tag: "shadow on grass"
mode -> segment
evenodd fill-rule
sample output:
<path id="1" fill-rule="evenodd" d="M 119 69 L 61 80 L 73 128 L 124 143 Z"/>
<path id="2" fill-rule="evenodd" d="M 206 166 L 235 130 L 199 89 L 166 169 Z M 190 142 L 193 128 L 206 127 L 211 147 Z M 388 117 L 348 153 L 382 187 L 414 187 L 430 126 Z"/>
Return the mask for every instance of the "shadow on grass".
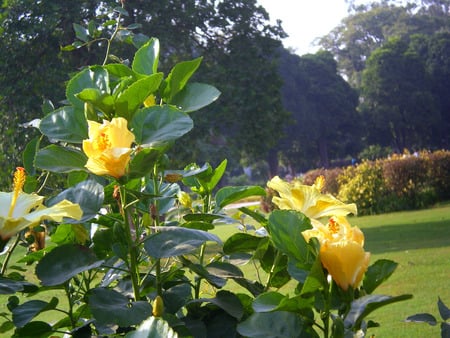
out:
<path id="1" fill-rule="evenodd" d="M 389 224 L 381 226 L 374 226 L 362 229 L 365 236 L 365 249 L 373 254 L 397 251 L 401 251 L 428 248 L 434 248 L 450 246 L 450 221 L 444 219 L 443 221 L 425 222 L 419 222 L 411 224 Z"/>

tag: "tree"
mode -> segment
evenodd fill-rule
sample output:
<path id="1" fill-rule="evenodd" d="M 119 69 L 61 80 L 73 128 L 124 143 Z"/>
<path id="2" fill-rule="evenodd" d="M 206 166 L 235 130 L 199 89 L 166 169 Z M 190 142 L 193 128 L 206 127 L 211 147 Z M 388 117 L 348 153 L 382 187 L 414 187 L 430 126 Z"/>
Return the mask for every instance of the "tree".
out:
<path id="1" fill-rule="evenodd" d="M 266 11 L 256 4 L 256 0 L 226 1 L 217 2 L 210 0 L 174 0 L 156 1 L 128 0 L 123 3 L 125 11 L 117 9 L 113 15 L 113 8 L 120 4 L 115 0 L 95 1 L 56 2 L 51 0 L 36 1 L 26 0 L 3 0 L 1 22 L 0 51 L 0 113 L 5 121 L 2 125 L 3 148 L 5 172 L 11 171 L 10 166 L 21 162 L 17 155 L 31 136 L 17 131 L 18 125 L 40 117 L 43 99 L 48 99 L 56 104 L 65 98 L 63 87 L 69 73 L 89 64 L 102 63 L 106 45 L 104 37 L 109 35 L 115 27 L 111 22 L 103 25 L 121 13 L 121 27 L 131 29 L 120 29 L 113 42 L 111 54 L 117 56 L 106 62 L 127 62 L 144 36 L 159 38 L 162 44 L 161 69 L 167 72 L 175 63 L 204 55 L 201 68 L 196 76 L 206 82 L 213 83 L 222 93 L 221 101 L 199 114 L 195 114 L 196 134 L 191 134 L 177 145 L 175 159 L 184 160 L 216 161 L 219 156 L 215 156 L 209 145 L 210 140 L 217 142 L 212 147 L 222 144 L 231 150 L 228 155 L 236 157 L 239 149 L 253 155 L 265 156 L 276 140 L 274 130 L 283 124 L 285 117 L 282 111 L 274 52 L 280 44 L 279 38 L 285 36 L 280 24 L 271 25 Z M 72 24 L 77 24 L 77 41 L 73 45 L 74 51 L 62 53 L 60 47 L 69 45 L 76 39 Z M 273 138 L 273 142 L 254 142 L 249 139 L 255 137 L 268 140 Z M 30 63 L 30 54 L 36 61 Z M 203 152 L 203 145 L 208 145 Z"/>
<path id="2" fill-rule="evenodd" d="M 285 130 L 286 134 L 282 147 L 285 155 L 296 169 L 305 170 L 315 166 L 329 167 L 331 158 L 344 157 L 352 152 L 359 151 L 355 148 L 358 138 L 359 120 L 356 110 L 358 99 L 357 92 L 338 74 L 336 62 L 330 52 L 322 51 L 315 54 L 310 54 L 300 57 L 284 51 L 281 67 L 282 76 L 285 82 L 283 88 L 283 98 L 286 108 L 292 113 L 293 121 Z"/>
<path id="3" fill-rule="evenodd" d="M 367 125 L 369 143 L 393 146 L 398 152 L 406 148 L 422 148 L 428 146 L 439 123 L 439 113 L 436 107 L 433 95 L 430 90 L 430 80 L 425 68 L 425 63 L 416 52 L 409 47 L 409 39 L 394 38 L 371 54 L 362 78 L 362 100 L 361 109 Z"/>

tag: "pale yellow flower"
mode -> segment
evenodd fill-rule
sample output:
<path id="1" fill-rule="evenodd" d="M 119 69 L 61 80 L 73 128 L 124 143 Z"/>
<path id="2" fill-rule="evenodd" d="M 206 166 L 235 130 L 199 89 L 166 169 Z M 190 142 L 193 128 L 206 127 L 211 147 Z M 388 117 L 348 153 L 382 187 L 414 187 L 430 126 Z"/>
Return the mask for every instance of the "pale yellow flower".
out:
<path id="1" fill-rule="evenodd" d="M 356 288 L 359 284 L 368 268 L 370 257 L 370 253 L 364 251 L 364 236 L 361 230 L 357 226 L 352 227 L 344 216 L 340 216 L 331 218 L 326 226 L 320 223 L 314 223 L 313 229 L 307 230 L 302 233 L 306 241 L 315 236 L 320 241 L 320 259 L 323 266 L 328 272 L 339 287 L 346 291 L 350 287 Z"/>
<path id="2" fill-rule="evenodd" d="M 189 194 L 183 191 L 179 191 L 177 194 L 177 197 L 179 202 L 183 207 L 188 208 L 192 208 L 192 200 Z"/>
<path id="3" fill-rule="evenodd" d="M 131 146 L 135 139 L 134 134 L 127 129 L 127 120 L 120 117 L 114 118 L 110 121 L 103 121 L 103 124 L 93 121 L 88 121 L 89 132 L 89 139 L 83 141 L 83 150 L 88 157 L 86 168 L 93 173 L 99 175 L 109 175 L 116 178 L 119 178 L 125 175 L 127 166 L 130 160 Z"/>
<path id="4" fill-rule="evenodd" d="M 337 199 L 333 196 L 329 194 L 322 194 L 321 190 L 324 184 L 324 180 L 322 176 L 316 180 L 315 184 L 311 186 L 302 184 L 296 181 L 289 183 L 276 176 L 267 183 L 268 187 L 278 192 L 279 196 L 272 197 L 272 202 L 281 209 L 288 210 L 293 210 L 300 211 L 313 221 L 326 216 L 343 216 L 357 213 L 357 209 L 355 203 L 346 204 Z"/>
<path id="5" fill-rule="evenodd" d="M 66 217 L 77 219 L 81 219 L 82 215 L 82 211 L 79 205 L 66 200 L 64 200 L 48 208 L 43 205 L 44 197 L 38 195 L 34 193 L 28 194 L 22 191 L 23 185 L 25 181 L 25 173 L 23 168 L 17 168 L 14 177 L 14 187 L 12 193 L 0 192 L 0 250 L 2 250 L 7 241 L 13 236 L 22 230 L 28 227 L 32 228 L 45 220 L 50 220 L 60 222 Z"/>

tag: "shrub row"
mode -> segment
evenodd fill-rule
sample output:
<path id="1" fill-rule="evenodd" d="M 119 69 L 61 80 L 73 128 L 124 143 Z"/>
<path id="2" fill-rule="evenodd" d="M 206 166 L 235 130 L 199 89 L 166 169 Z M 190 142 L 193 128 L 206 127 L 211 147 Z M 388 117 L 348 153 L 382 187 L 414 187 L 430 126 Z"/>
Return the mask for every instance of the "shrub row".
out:
<path id="1" fill-rule="evenodd" d="M 437 202 L 450 199 L 450 151 L 441 150 L 433 152 L 422 152 L 418 154 L 397 155 L 384 159 L 373 161 L 366 160 L 356 165 L 343 168 L 325 169 L 317 169 L 307 172 L 303 178 L 304 184 L 312 184 L 317 176 L 323 175 L 326 180 L 325 191 L 346 202 L 355 202 L 358 206 L 359 214 L 367 214 L 382 213 L 401 210 L 417 209 L 427 207 Z"/>

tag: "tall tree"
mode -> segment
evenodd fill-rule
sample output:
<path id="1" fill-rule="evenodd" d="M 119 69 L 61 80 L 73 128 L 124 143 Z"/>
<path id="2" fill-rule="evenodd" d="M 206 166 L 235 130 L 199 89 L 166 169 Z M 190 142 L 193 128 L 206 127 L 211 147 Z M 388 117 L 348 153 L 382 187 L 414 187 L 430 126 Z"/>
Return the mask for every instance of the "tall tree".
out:
<path id="1" fill-rule="evenodd" d="M 409 39 L 394 38 L 371 54 L 362 78 L 362 103 L 361 108 L 366 121 L 370 128 L 366 128 L 371 142 L 387 146 L 391 146 L 401 152 L 405 148 L 421 148 L 429 145 L 436 127 L 439 123 L 439 112 L 436 108 L 435 101 L 430 88 L 430 80 L 425 67 L 425 62 L 415 51 L 410 48 Z"/>
<path id="2" fill-rule="evenodd" d="M 315 54 L 308 54 L 301 57 L 285 52 L 282 59 L 281 70 L 282 76 L 285 82 L 283 88 L 283 98 L 285 106 L 292 114 L 293 120 L 286 129 L 286 137 L 283 141 L 282 148 L 291 165 L 298 170 L 305 170 L 316 166 L 326 167 L 330 166 L 330 160 L 345 156 L 359 150 L 353 147 L 357 145 L 359 120 L 356 110 L 358 102 L 358 94 L 338 73 L 337 64 L 330 52 L 322 51 Z"/>
<path id="3" fill-rule="evenodd" d="M 200 56 L 205 56 L 198 75 L 204 81 L 213 84 L 222 91 L 222 99 L 210 108 L 194 116 L 198 128 L 178 145 L 176 157 L 187 161 L 197 159 L 204 161 L 217 159 L 211 147 L 201 148 L 209 142 L 214 141 L 213 147 L 224 145 L 222 149 L 232 149 L 230 156 L 237 156 L 238 148 L 252 155 L 259 154 L 265 155 L 276 140 L 274 130 L 283 124 L 284 118 L 279 91 L 280 85 L 277 75 L 274 52 L 280 44 L 279 39 L 284 33 L 280 25 L 271 25 L 266 10 L 256 4 L 256 0 L 225 1 L 201 0 L 173 0 L 155 1 L 129 0 L 122 2 L 107 0 L 101 2 L 89 0 L 70 2 L 19 0 L 3 0 L 0 21 L 1 32 L 0 39 L 0 114 L 6 122 L 2 124 L 3 152 L 9 159 L 1 162 L 9 165 L 20 163 L 19 154 L 27 139 L 22 132 L 16 132 L 18 124 L 41 116 L 40 107 L 44 98 L 56 103 L 64 99 L 64 83 L 68 78 L 68 74 L 83 66 L 103 62 L 106 44 L 103 38 L 111 34 L 112 25 L 100 26 L 111 17 L 112 8 L 124 4 L 127 13 L 122 15 L 124 27 L 133 27 L 134 35 L 127 30 L 120 30 L 113 45 L 112 54 L 126 62 L 133 54 L 132 43 L 140 43 L 134 39 L 142 35 L 158 37 L 161 41 L 162 61 L 161 69 L 167 71 L 177 62 Z M 60 47 L 70 44 L 75 38 L 73 23 L 80 24 L 78 38 L 88 34 L 87 41 L 79 41 L 74 52 L 61 54 Z M 274 142 L 252 142 L 252 137 L 268 140 L 273 138 Z M 77 48 L 82 44 L 87 44 L 89 48 Z"/>

